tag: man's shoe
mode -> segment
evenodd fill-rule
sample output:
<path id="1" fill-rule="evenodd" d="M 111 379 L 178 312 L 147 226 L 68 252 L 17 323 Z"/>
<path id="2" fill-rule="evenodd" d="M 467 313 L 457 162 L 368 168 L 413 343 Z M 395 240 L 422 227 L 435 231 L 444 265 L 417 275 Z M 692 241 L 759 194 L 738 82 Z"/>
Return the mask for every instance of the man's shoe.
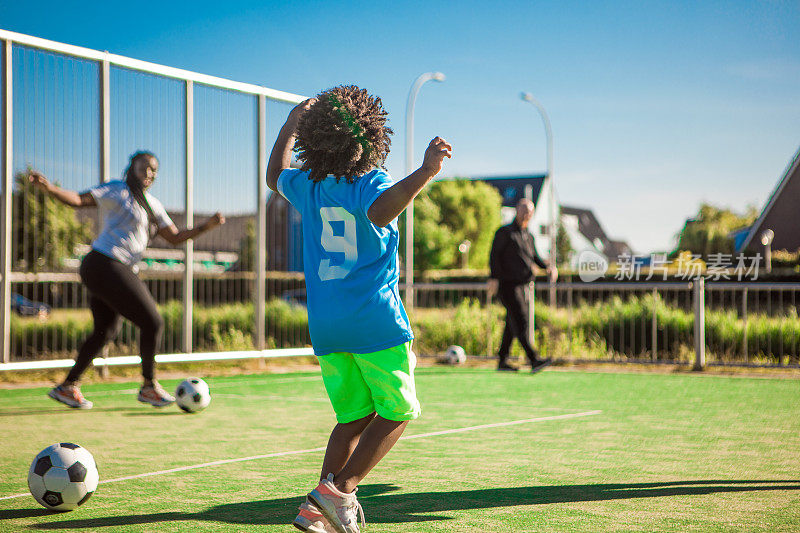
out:
<path id="1" fill-rule="evenodd" d="M 166 392 L 160 384 L 154 382 L 153 386 L 142 386 L 139 391 L 137 399 L 143 403 L 148 403 L 155 407 L 163 407 L 174 403 L 175 398 Z"/>
<path id="2" fill-rule="evenodd" d="M 536 362 L 532 364 L 531 373 L 533 374 L 538 372 L 548 366 L 552 363 L 552 358 L 547 358 L 545 359 L 540 359 L 536 361 Z"/>
<path id="3" fill-rule="evenodd" d="M 336 533 L 359 533 L 359 515 L 362 527 L 365 522 L 362 508 L 356 497 L 355 492 L 348 494 L 343 493 L 336 488 L 333 482 L 334 474 L 328 474 L 327 478 L 321 481 L 317 487 L 308 494 L 309 501 L 314 504 L 328 521 Z"/>
<path id="4" fill-rule="evenodd" d="M 516 372 L 519 370 L 518 368 L 513 366 L 506 363 L 500 363 L 498 366 L 497 370 L 500 371 L 507 371 Z"/>
<path id="5" fill-rule="evenodd" d="M 85 409 L 90 409 L 93 407 L 93 403 L 85 399 L 78 387 L 66 387 L 59 385 L 49 391 L 48 396 L 72 408 Z"/>
<path id="6" fill-rule="evenodd" d="M 294 520 L 292 524 L 298 529 L 305 532 L 316 533 L 327 533 L 334 530 L 328 527 L 327 521 L 317 507 L 307 499 L 300 507 L 300 512 Z"/>

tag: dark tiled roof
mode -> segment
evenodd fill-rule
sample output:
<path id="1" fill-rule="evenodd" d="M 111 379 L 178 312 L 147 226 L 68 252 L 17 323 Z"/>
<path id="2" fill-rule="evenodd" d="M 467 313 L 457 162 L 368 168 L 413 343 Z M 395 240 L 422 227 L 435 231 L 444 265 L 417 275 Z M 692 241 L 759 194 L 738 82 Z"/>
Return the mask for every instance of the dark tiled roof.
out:
<path id="1" fill-rule="evenodd" d="M 582 208 L 571 206 L 561 206 L 561 214 L 573 216 L 577 217 L 579 224 L 578 230 L 589 240 L 593 242 L 597 239 L 603 244 L 603 253 L 610 258 L 615 259 L 621 255 L 628 255 L 632 253 L 632 249 L 625 241 L 615 240 L 611 240 L 605 232 L 592 210 L 586 208 Z"/>
<path id="2" fill-rule="evenodd" d="M 579 223 L 579 231 L 591 241 L 598 238 L 606 247 L 610 241 L 593 212 L 589 209 L 569 206 L 561 206 L 561 211 L 562 215 L 568 215 L 577 216 Z"/>
<path id="3" fill-rule="evenodd" d="M 502 199 L 502 206 L 515 207 L 518 201 L 525 196 L 526 187 L 531 187 L 531 198 L 535 205 L 540 195 L 546 175 L 542 174 L 535 175 L 522 175 L 510 176 L 506 175 L 498 176 L 474 176 L 463 179 L 480 180 L 497 188 L 501 195 Z"/>
<path id="4" fill-rule="evenodd" d="M 255 222 L 255 214 L 227 215 L 225 224 L 201 235 L 194 239 L 194 249 L 198 251 L 233 252 L 239 252 L 241 245 L 241 241 L 246 234 L 247 224 L 251 221 Z M 81 209 L 76 211 L 79 222 L 90 221 L 96 235 L 99 228 L 98 209 Z M 185 229 L 185 213 L 167 212 L 179 230 Z M 171 249 L 177 248 L 157 236 L 150 244 L 150 248 Z M 202 224 L 211 214 L 195 213 L 194 218 L 195 224 Z"/>
<path id="5" fill-rule="evenodd" d="M 225 215 L 226 220 L 225 224 L 202 234 L 194 239 L 194 250 L 201 251 L 218 251 L 239 252 L 242 239 L 246 236 L 247 224 L 251 222 L 255 224 L 255 214 L 245 214 L 243 215 Z M 167 212 L 179 230 L 184 229 L 186 225 L 185 213 Z M 161 238 L 156 238 L 150 245 L 155 248 L 174 248 Z M 202 224 L 212 214 L 194 213 L 194 225 Z"/>
<path id="6" fill-rule="evenodd" d="M 609 241 L 609 245 L 606 251 L 606 255 L 614 260 L 624 255 L 632 255 L 633 251 L 626 241 L 617 241 L 613 240 Z"/>

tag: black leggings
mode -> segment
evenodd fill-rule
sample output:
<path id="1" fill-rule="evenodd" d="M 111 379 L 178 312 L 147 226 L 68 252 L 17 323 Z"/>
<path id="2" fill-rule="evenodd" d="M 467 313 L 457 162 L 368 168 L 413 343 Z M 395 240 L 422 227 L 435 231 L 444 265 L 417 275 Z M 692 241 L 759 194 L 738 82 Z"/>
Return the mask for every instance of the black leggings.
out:
<path id="1" fill-rule="evenodd" d="M 69 383 L 77 381 L 92 361 L 106 344 L 115 338 L 121 326 L 121 317 L 125 317 L 136 325 L 140 330 L 140 352 L 143 377 L 147 380 L 152 380 L 154 376 L 155 353 L 160 341 L 163 328 L 163 320 L 159 314 L 155 301 L 145 285 L 129 266 L 93 250 L 84 258 L 80 268 L 80 276 L 90 295 L 90 308 L 94 319 L 93 331 L 80 348 L 75 363 L 65 381 Z"/>

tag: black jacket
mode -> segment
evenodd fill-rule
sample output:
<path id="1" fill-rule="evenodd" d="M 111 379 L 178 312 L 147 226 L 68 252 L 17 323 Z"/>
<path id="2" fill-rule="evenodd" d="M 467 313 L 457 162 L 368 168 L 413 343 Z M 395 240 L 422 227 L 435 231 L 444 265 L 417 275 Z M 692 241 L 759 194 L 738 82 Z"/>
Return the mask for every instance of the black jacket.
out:
<path id="1" fill-rule="evenodd" d="M 490 261 L 491 277 L 502 283 L 515 284 L 525 284 L 533 279 L 533 268 L 534 264 L 542 268 L 547 268 L 547 264 L 541 259 L 536 250 L 533 235 L 528 231 L 520 227 L 514 219 L 511 224 L 498 228 L 494 238 L 490 254 Z"/>

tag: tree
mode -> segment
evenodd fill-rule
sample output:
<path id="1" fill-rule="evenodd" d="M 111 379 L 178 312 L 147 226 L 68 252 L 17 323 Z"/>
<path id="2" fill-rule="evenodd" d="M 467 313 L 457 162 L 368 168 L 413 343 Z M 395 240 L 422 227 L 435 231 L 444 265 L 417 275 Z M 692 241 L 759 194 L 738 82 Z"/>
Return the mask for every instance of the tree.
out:
<path id="1" fill-rule="evenodd" d="M 414 265 L 418 271 L 437 269 L 460 268 L 462 263 L 459 245 L 469 240 L 468 263 L 469 268 L 486 268 L 493 235 L 500 223 L 501 197 L 495 188 L 481 181 L 457 179 L 435 182 L 419 194 L 414 204 Z M 401 235 L 404 230 L 404 217 L 401 217 Z"/>
<path id="2" fill-rule="evenodd" d="M 729 209 L 716 207 L 705 203 L 700 206 L 697 216 L 688 220 L 678 237 L 678 245 L 673 255 L 680 251 L 687 251 L 707 257 L 711 254 L 718 253 L 731 254 L 735 252 L 734 240 L 728 235 L 734 230 L 751 225 L 756 219 L 758 214 L 755 208 L 750 205 L 742 215 Z"/>
<path id="3" fill-rule="evenodd" d="M 566 230 L 560 217 L 559 217 L 557 229 L 556 256 L 556 264 L 558 267 L 569 266 L 570 261 L 572 254 L 572 245 L 570 237 Z"/>
<path id="4" fill-rule="evenodd" d="M 16 189 L 13 194 L 12 203 L 13 231 L 12 254 L 12 270 L 33 272 L 62 270 L 64 260 L 75 256 L 75 249 L 80 244 L 87 244 L 91 237 L 91 223 L 78 221 L 75 210 L 36 188 L 28 181 L 28 172 L 20 172 L 15 175 Z"/>
<path id="5" fill-rule="evenodd" d="M 255 271 L 255 265 L 256 240 L 255 229 L 255 220 L 250 220 L 246 223 L 245 234 L 239 241 L 239 255 L 238 264 L 236 270 L 245 271 Z"/>

